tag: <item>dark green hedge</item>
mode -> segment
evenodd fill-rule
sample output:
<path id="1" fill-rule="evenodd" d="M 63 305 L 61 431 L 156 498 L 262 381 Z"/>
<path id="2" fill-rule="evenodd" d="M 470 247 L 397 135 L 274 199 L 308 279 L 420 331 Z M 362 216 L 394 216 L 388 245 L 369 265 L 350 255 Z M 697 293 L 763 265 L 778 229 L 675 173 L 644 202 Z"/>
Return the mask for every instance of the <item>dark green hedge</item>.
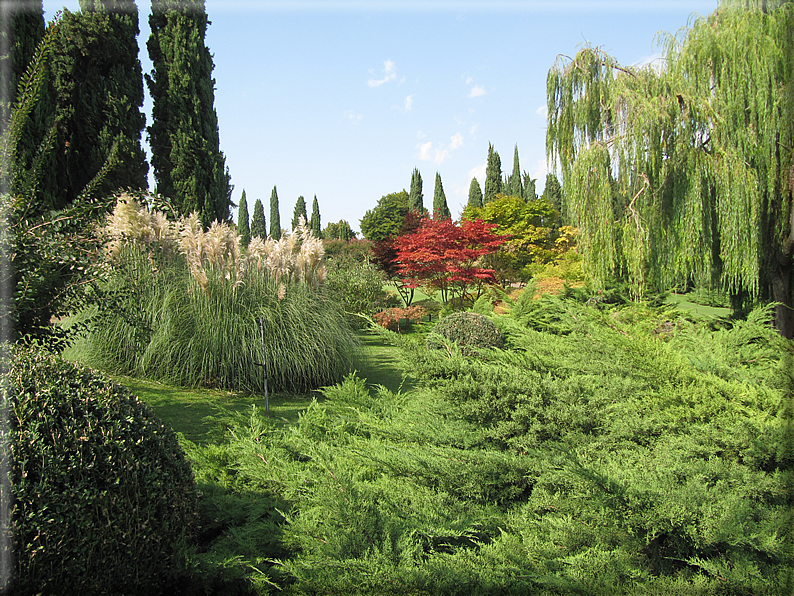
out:
<path id="1" fill-rule="evenodd" d="M 5 363 L 2 386 L 3 404 L 7 404 L 10 424 L 12 498 L 12 528 L 15 565 L 12 588 L 14 594 L 93 594 L 97 593 L 150 594 L 166 590 L 173 577 L 179 553 L 191 531 L 196 517 L 197 493 L 193 474 L 174 433 L 155 417 L 149 407 L 126 390 L 96 373 L 56 357 L 30 349 L 15 349 L 10 367 Z"/>
<path id="2" fill-rule="evenodd" d="M 445 317 L 436 324 L 427 340 L 427 347 L 434 349 L 443 347 L 445 339 L 455 343 L 464 355 L 475 355 L 478 348 L 502 348 L 504 344 L 504 338 L 494 323 L 484 315 L 472 312 L 456 312 Z"/>

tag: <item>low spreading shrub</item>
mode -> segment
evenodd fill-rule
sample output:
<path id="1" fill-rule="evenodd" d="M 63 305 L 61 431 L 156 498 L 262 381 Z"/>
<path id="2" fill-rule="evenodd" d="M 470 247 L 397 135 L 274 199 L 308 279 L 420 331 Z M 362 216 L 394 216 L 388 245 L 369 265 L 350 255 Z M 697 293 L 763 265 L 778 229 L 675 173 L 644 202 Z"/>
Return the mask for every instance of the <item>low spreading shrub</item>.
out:
<path id="1" fill-rule="evenodd" d="M 12 496 L 12 539 L 16 557 L 12 590 L 14 594 L 38 594 L 161 593 L 175 579 L 180 553 L 191 533 L 196 516 L 197 494 L 193 473 L 173 432 L 161 424 L 148 407 L 126 390 L 94 372 L 58 358 L 29 349 L 15 349 L 9 371 L 2 377 L 2 397 L 9 410 Z"/>
<path id="2" fill-rule="evenodd" d="M 504 339 L 501 333 L 491 319 L 481 314 L 470 312 L 457 312 L 443 318 L 437 323 L 428 337 L 427 344 L 429 348 L 440 348 L 445 344 L 444 340 L 454 342 L 464 354 L 476 354 L 478 348 L 501 348 L 504 344 Z"/>

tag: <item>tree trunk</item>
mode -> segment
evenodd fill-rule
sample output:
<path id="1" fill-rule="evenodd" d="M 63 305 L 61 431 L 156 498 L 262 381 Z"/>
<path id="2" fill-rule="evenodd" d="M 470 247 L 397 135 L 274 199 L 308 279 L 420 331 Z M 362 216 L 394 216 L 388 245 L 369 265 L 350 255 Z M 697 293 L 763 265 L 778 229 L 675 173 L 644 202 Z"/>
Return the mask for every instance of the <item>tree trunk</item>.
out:
<path id="1" fill-rule="evenodd" d="M 781 266 L 776 268 L 771 277 L 772 295 L 773 300 L 778 303 L 775 312 L 775 328 L 782 336 L 788 339 L 794 339 L 794 300 L 792 294 L 792 261 L 789 260 L 788 266 Z"/>

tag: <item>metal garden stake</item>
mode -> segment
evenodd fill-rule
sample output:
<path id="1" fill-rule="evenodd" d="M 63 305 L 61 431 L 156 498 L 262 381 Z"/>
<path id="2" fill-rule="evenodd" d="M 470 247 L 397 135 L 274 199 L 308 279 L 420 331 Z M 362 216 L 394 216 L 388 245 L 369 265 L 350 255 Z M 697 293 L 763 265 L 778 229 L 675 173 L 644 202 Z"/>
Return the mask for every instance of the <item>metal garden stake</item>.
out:
<path id="1" fill-rule="evenodd" d="M 259 324 L 261 333 L 262 351 L 262 363 L 256 363 L 256 365 L 263 367 L 264 390 L 266 414 L 269 414 L 268 386 L 267 381 L 267 374 L 266 355 L 265 340 L 264 323 L 261 317 L 259 319 Z"/>

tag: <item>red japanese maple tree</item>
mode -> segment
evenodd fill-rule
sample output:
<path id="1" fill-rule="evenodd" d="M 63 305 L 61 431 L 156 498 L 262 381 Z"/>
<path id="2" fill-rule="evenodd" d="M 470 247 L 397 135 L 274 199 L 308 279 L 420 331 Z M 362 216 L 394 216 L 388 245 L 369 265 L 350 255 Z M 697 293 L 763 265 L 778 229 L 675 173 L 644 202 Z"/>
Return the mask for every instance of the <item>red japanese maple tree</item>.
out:
<path id="1" fill-rule="evenodd" d="M 441 291 L 442 302 L 459 296 L 461 304 L 469 286 L 496 282 L 494 270 L 478 267 L 478 261 L 482 256 L 494 252 L 508 237 L 493 234 L 494 225 L 478 220 L 463 220 L 459 225 L 450 219 L 437 219 L 423 218 L 415 232 L 397 237 L 394 242 L 397 255 L 395 261 L 406 285 L 410 287 L 424 286 Z"/>

